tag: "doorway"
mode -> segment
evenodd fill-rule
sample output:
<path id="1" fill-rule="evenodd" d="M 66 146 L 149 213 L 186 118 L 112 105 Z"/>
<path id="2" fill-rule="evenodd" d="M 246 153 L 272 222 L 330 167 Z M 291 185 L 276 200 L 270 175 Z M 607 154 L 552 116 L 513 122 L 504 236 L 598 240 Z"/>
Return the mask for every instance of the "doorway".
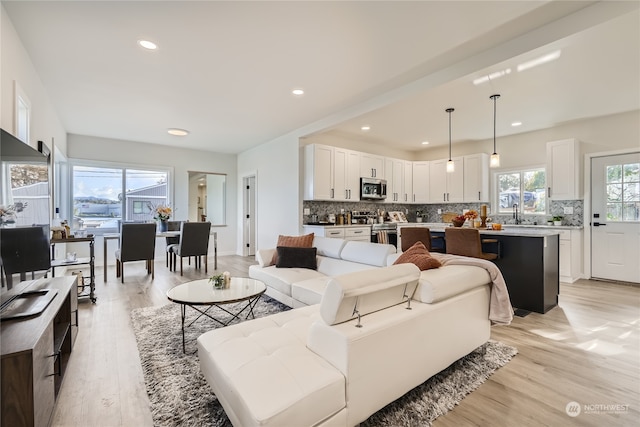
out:
<path id="1" fill-rule="evenodd" d="M 254 175 L 243 177 L 243 238 L 242 242 L 243 252 L 243 256 L 251 256 L 255 255 L 256 235 L 256 222 L 255 218 L 256 214 L 256 176 Z"/>
<path id="2" fill-rule="evenodd" d="M 591 158 L 591 219 L 589 223 L 591 238 L 591 277 L 599 279 L 640 283 L 640 202 L 640 153 L 628 153 Z"/>

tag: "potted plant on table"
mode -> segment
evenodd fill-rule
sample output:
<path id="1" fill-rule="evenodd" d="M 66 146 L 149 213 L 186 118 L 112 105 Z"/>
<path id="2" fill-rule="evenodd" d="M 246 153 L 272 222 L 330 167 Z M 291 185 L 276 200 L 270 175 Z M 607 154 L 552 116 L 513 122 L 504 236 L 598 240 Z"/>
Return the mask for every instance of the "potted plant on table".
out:
<path id="1" fill-rule="evenodd" d="M 171 217 L 172 213 L 172 209 L 170 206 L 162 204 L 156 205 L 149 203 L 149 209 L 152 211 L 154 220 L 158 221 L 159 225 L 159 232 L 166 232 L 168 228 L 167 222 Z"/>

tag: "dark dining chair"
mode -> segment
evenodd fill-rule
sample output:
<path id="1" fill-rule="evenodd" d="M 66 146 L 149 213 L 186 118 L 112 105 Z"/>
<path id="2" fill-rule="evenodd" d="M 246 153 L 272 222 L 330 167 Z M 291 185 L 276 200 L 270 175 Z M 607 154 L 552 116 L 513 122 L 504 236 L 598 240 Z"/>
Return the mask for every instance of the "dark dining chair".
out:
<path id="1" fill-rule="evenodd" d="M 179 234 L 174 236 L 166 236 L 166 266 L 169 267 L 171 259 L 170 252 L 171 252 L 170 247 L 171 245 L 175 245 L 179 243 Z M 167 221 L 167 231 L 180 231 L 182 221 Z"/>
<path id="2" fill-rule="evenodd" d="M 479 230 L 473 228 L 453 227 L 446 227 L 445 234 L 446 253 L 451 254 L 479 258 L 489 260 L 494 260 L 499 257 L 499 253 L 487 252 L 483 252 L 482 247 L 482 240 L 480 236 Z M 494 243 L 498 240 L 490 239 L 484 243 Z"/>
<path id="3" fill-rule="evenodd" d="M 131 261 L 146 261 L 147 274 L 151 274 L 154 280 L 154 265 L 156 232 L 156 223 L 121 223 L 120 248 L 115 252 L 116 264 L 116 276 L 121 278 L 121 282 L 124 283 L 124 263 Z"/>
<path id="4" fill-rule="evenodd" d="M 211 226 L 211 222 L 184 222 L 181 226 L 179 241 L 178 245 L 171 245 L 172 262 L 170 264 L 175 272 L 176 267 L 176 257 L 180 257 L 180 271 L 183 276 L 183 257 L 195 257 L 195 268 L 200 268 L 202 263 L 202 257 L 204 257 L 205 263 L 205 273 L 208 272 L 207 261 L 209 238 Z"/>

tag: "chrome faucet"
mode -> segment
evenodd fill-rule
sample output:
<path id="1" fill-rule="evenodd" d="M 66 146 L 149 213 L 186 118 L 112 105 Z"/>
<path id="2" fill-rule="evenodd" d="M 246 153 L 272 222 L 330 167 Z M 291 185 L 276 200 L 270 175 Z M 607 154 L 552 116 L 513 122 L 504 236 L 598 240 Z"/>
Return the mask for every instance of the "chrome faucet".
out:
<path id="1" fill-rule="evenodd" d="M 518 214 L 518 205 L 519 204 L 515 203 L 513 205 L 513 215 L 514 223 L 516 224 L 520 224 L 522 221 Z"/>

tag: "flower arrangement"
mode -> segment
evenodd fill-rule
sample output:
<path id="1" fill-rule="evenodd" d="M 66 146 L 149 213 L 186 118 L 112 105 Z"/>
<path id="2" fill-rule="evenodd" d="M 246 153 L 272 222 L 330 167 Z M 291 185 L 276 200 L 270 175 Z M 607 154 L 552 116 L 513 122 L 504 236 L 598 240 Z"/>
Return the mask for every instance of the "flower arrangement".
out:
<path id="1" fill-rule="evenodd" d="M 150 211 L 154 214 L 153 219 L 161 221 L 165 221 L 169 220 L 172 214 L 172 209 L 170 206 L 162 204 L 156 205 L 149 203 L 149 207 Z"/>

